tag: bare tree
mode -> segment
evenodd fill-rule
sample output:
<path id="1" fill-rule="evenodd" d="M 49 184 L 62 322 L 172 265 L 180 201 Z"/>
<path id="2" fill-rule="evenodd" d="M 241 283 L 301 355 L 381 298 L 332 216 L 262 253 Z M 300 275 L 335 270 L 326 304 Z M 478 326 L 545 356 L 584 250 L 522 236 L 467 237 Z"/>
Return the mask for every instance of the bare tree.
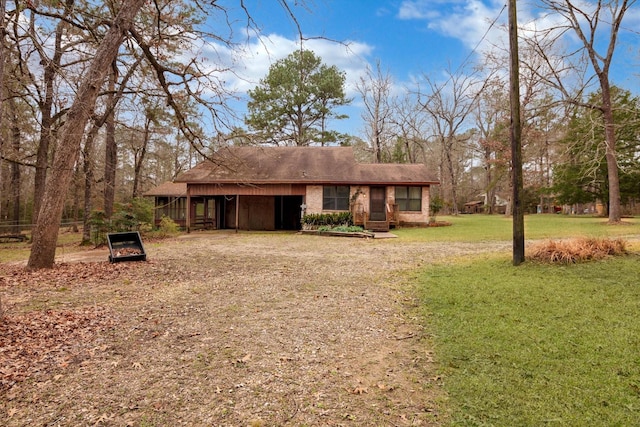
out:
<path id="1" fill-rule="evenodd" d="M 530 190 L 539 190 L 550 185 L 550 159 L 553 152 L 552 142 L 557 141 L 557 117 L 552 114 L 563 104 L 545 81 L 551 76 L 548 66 L 535 51 L 524 45 L 524 49 L 519 49 L 520 74 L 519 72 L 522 134 L 522 156 L 525 187 Z M 509 52 L 496 49 L 484 53 L 483 62 L 478 66 L 488 71 L 492 77 L 487 79 L 484 92 L 481 96 L 475 113 L 475 125 L 479 133 L 478 148 L 485 175 L 484 182 L 488 212 L 494 212 L 494 201 L 500 187 L 507 191 L 511 184 L 505 179 L 509 170 L 511 153 L 508 130 L 510 125 L 509 98 L 505 89 L 508 85 L 503 75 L 504 66 L 509 60 Z"/>
<path id="2" fill-rule="evenodd" d="M 13 220 L 12 229 L 12 233 L 19 234 L 21 230 L 20 223 L 20 208 L 21 204 L 20 199 L 21 191 L 21 176 L 20 165 L 16 160 L 11 163 L 11 180 L 13 212 L 12 214 Z M 20 158 L 21 137 L 22 138 L 19 118 L 20 118 L 16 104 L 15 98 L 10 98 L 8 104 L 11 109 L 11 122 L 10 127 L 12 155 L 14 159 Z"/>
<path id="3" fill-rule="evenodd" d="M 545 79 L 562 93 L 569 102 L 601 112 L 605 130 L 605 139 L 604 143 L 609 189 L 608 212 L 609 223 L 618 223 L 621 219 L 620 187 L 617 160 L 617 153 L 610 79 L 609 73 L 618 39 L 618 34 L 624 17 L 637 0 L 616 0 L 588 2 L 579 2 L 572 0 L 542 0 L 543 4 L 553 13 L 563 17 L 565 23 L 558 27 L 539 33 L 537 38 L 528 39 L 553 72 L 552 77 Z M 601 96 L 601 103 L 588 105 L 582 97 L 583 92 L 588 86 L 588 81 L 576 90 L 569 89 L 566 64 L 579 55 L 578 61 L 589 64 L 599 85 Z M 547 53 L 553 50 L 548 48 L 562 35 L 570 32 L 580 40 L 583 48 L 562 58 L 552 57 Z M 605 44 L 601 36 L 608 28 L 608 38 Z M 605 46 L 604 50 L 599 50 L 600 46 Z M 574 66 L 578 64 L 574 61 Z"/>
<path id="4" fill-rule="evenodd" d="M 114 60 L 110 68 L 106 98 L 106 110 L 103 123 L 106 129 L 105 148 L 104 175 L 104 210 L 106 219 L 112 217 L 115 199 L 115 188 L 117 160 L 117 152 L 115 114 L 116 105 L 119 101 L 121 97 L 117 97 L 115 91 L 118 78 L 119 70 L 115 60 Z"/>
<path id="5" fill-rule="evenodd" d="M 65 124 L 61 130 L 63 144 L 58 147 L 50 177 L 47 181 L 41 211 L 33 232 L 33 242 L 27 267 L 31 269 L 50 268 L 54 265 L 56 243 L 64 205 L 64 192 L 61 196 L 60 189 L 68 188 L 73 172 L 73 167 L 78 157 L 85 127 L 95 107 L 95 103 L 110 66 L 115 58 L 124 39 L 131 29 L 135 17 L 144 4 L 146 0 L 125 0 L 100 45 L 86 75 L 82 81 L 75 99 L 69 110 Z"/>
<path id="6" fill-rule="evenodd" d="M 503 90 L 506 84 L 502 79 L 497 78 L 488 80 L 485 90 L 478 100 L 477 106 L 474 112 L 475 126 L 478 131 L 478 140 L 477 149 L 480 155 L 481 165 L 484 172 L 483 185 L 487 213 L 495 213 L 496 197 L 502 189 L 509 188 L 507 181 L 510 162 L 509 129 L 509 103 L 508 94 Z"/>
<path id="7" fill-rule="evenodd" d="M 469 134 L 465 134 L 468 125 L 476 106 L 478 98 L 484 89 L 484 83 L 472 74 L 468 75 L 461 73 L 454 74 L 448 71 L 448 79 L 442 83 L 435 82 L 429 77 L 425 75 L 425 81 L 428 91 L 419 93 L 419 101 L 425 113 L 430 116 L 434 132 L 434 138 L 441 147 L 441 151 L 443 158 L 443 171 L 448 180 L 453 214 L 458 214 L 458 199 L 457 188 L 459 176 L 456 155 L 465 143 Z"/>
<path id="8" fill-rule="evenodd" d="M 388 149 L 392 135 L 390 131 L 392 123 L 392 92 L 393 82 L 389 73 L 382 71 L 380 61 L 377 61 L 375 71 L 368 66 L 366 76 L 361 76 L 359 81 L 356 85 L 356 89 L 362 99 L 364 106 L 364 110 L 362 114 L 362 118 L 365 124 L 365 134 L 371 145 L 373 152 L 375 161 L 379 163 L 383 161 L 383 150 Z"/>
<path id="9" fill-rule="evenodd" d="M 132 197 L 140 197 L 142 192 L 143 168 L 147 159 L 147 155 L 152 147 L 153 137 L 156 131 L 165 116 L 162 106 L 152 103 L 152 100 L 142 100 L 145 105 L 144 116 L 144 123 L 141 130 L 136 129 L 131 131 L 139 135 L 128 138 L 131 143 L 131 150 L 133 154 L 133 182 Z"/>
<path id="10" fill-rule="evenodd" d="M 62 111 L 54 111 L 56 79 L 63 68 L 62 63 L 63 54 L 75 45 L 75 41 L 65 42 L 67 31 L 71 28 L 70 19 L 74 6 L 74 0 L 64 0 L 62 13 L 55 28 L 54 37 L 53 53 L 50 55 L 47 47 L 41 42 L 40 29 L 36 22 L 36 15 L 40 12 L 34 7 L 30 7 L 29 29 L 27 33 L 29 42 L 36 51 L 44 68 L 41 83 L 34 79 L 31 83 L 37 90 L 36 94 L 40 115 L 40 134 L 36 162 L 36 172 L 34 186 L 34 217 L 32 221 L 36 222 L 44 194 L 46 178 L 49 165 L 50 150 L 54 136 L 56 122 L 62 117 Z M 26 75 L 35 77 L 35 73 L 26 71 Z M 24 61 L 24 67 L 28 68 L 29 61 Z M 19 34 L 15 34 L 16 40 L 20 39 Z"/>
<path id="11" fill-rule="evenodd" d="M 140 64 L 139 59 L 128 67 L 128 71 L 120 82 L 116 92 L 115 87 L 113 65 L 110 74 L 105 109 L 100 115 L 94 114 L 90 128 L 86 135 L 82 152 L 84 180 L 83 229 L 83 243 L 88 243 L 91 238 L 90 216 L 93 209 L 93 194 L 95 175 L 95 141 L 100 131 L 108 121 L 113 119 L 115 108 L 123 97 L 129 81 L 132 77 Z M 117 155 L 117 147 L 115 143 L 115 135 L 110 136 L 111 128 L 108 126 L 105 148 L 105 189 L 103 194 L 107 193 L 107 187 L 112 187 L 111 193 L 115 193 L 115 174 Z M 105 216 L 113 212 L 113 205 L 115 197 L 104 195 Z M 109 163 L 113 157 L 113 176 L 109 178 L 106 177 L 110 170 Z"/>
<path id="12" fill-rule="evenodd" d="M 396 101 L 393 107 L 393 113 L 391 120 L 393 127 L 392 131 L 396 138 L 396 146 L 394 160 L 402 162 L 413 163 L 425 162 L 428 145 L 425 137 L 428 133 L 428 119 L 415 99 L 408 93 Z"/>
<path id="13" fill-rule="evenodd" d="M 66 195 L 59 190 L 68 188 L 79 153 L 89 119 L 95 114 L 97 100 L 103 89 L 111 65 L 118 55 L 126 53 L 135 60 L 143 58 L 152 71 L 157 84 L 177 124 L 176 128 L 192 150 L 202 157 L 207 155 L 209 141 L 198 121 L 201 117 L 194 117 L 183 106 L 196 106 L 208 112 L 211 120 L 210 126 L 214 133 L 222 128 L 228 129 L 231 112 L 227 103 L 229 95 L 220 76 L 224 69 L 206 66 L 194 46 L 194 39 L 204 41 L 209 40 L 232 45 L 232 34 L 204 33 L 195 28 L 206 21 L 201 15 L 216 12 L 226 19 L 231 33 L 232 27 L 226 9 L 215 2 L 203 2 L 195 1 L 186 5 L 172 0 L 157 1 L 149 3 L 142 0 L 124 0 L 114 20 L 102 14 L 99 21 L 76 30 L 89 34 L 100 42 L 87 71 L 81 79 L 71 107 L 66 111 L 64 124 L 58 133 L 59 137 L 53 164 L 47 178 L 44 197 L 40 212 L 47 215 L 39 215 L 33 234 L 33 241 L 28 268 L 47 268 L 53 266 L 55 255 L 55 247 Z M 176 52 L 184 53 L 185 46 L 194 47 L 193 57 L 189 60 L 178 62 L 164 49 L 171 45 Z M 248 25 L 255 27 L 255 23 L 241 0 L 241 13 L 246 13 Z M 283 0 L 278 3 L 289 15 L 293 16 L 288 2 Z M 148 13 L 137 14 L 144 5 L 149 8 Z M 94 52 L 90 44 L 85 43 L 86 52 Z M 174 40 L 173 44 L 164 44 L 168 40 Z M 185 31 L 176 31 L 178 25 Z M 108 28 L 104 34 L 99 29 Z"/>

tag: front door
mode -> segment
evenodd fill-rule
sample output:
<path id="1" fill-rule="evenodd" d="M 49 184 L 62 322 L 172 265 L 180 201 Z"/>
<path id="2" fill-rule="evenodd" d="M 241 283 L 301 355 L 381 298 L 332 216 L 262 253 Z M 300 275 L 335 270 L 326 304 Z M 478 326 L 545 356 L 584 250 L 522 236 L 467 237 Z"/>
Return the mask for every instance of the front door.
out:
<path id="1" fill-rule="evenodd" d="M 386 191 L 385 187 L 370 187 L 370 204 L 369 208 L 370 210 L 369 215 L 370 213 L 369 219 L 372 221 L 386 221 Z"/>

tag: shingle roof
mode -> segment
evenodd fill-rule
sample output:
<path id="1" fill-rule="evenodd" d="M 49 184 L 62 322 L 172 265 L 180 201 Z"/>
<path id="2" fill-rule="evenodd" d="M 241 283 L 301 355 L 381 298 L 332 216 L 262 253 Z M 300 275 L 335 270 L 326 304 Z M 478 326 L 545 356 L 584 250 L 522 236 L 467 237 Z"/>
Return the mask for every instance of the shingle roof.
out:
<path id="1" fill-rule="evenodd" d="M 219 149 L 212 158 L 179 175 L 176 179 L 175 183 L 203 184 L 208 183 L 280 184 L 287 183 L 324 184 L 369 184 L 420 185 L 437 184 L 438 180 L 433 177 L 424 164 L 357 164 L 351 147 L 234 147 Z"/>
<path id="2" fill-rule="evenodd" d="M 144 196 L 166 196 L 181 197 L 187 195 L 187 187 L 186 183 L 176 183 L 168 181 L 163 183 L 156 187 L 144 193 Z"/>

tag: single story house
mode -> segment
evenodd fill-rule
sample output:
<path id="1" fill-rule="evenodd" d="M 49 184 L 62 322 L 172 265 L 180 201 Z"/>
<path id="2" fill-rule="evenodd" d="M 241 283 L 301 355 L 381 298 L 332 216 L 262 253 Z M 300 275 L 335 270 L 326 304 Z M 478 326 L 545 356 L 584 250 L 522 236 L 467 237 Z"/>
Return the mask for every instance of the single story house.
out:
<path id="1" fill-rule="evenodd" d="M 232 146 L 219 149 L 212 157 L 180 175 L 172 182 L 163 184 L 144 195 L 155 197 L 157 223 L 164 214 L 188 230 L 196 228 L 260 230 L 301 230 L 301 219 L 304 214 L 352 211 L 356 223 L 370 229 L 387 229 L 399 225 L 426 225 L 429 221 L 430 186 L 439 184 L 424 164 L 365 164 L 356 162 L 352 147 L 283 147 Z"/>

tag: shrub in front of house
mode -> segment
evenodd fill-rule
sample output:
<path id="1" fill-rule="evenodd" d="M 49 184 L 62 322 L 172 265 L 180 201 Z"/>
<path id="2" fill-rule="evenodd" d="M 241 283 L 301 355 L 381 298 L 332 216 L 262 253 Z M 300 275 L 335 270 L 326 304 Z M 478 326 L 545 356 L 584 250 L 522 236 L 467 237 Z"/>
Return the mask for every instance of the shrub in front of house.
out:
<path id="1" fill-rule="evenodd" d="M 166 237 L 176 235 L 179 233 L 179 226 L 174 220 L 167 216 L 163 215 L 159 224 L 157 233 L 159 237 Z"/>
<path id="2" fill-rule="evenodd" d="M 319 230 L 322 226 L 325 230 L 334 229 L 337 227 L 348 227 L 353 226 L 353 217 L 351 212 L 338 212 L 334 213 L 308 214 L 303 216 L 302 221 L 303 230 Z"/>
<path id="3" fill-rule="evenodd" d="M 351 226 L 340 226 L 334 227 L 326 226 L 322 226 L 317 229 L 317 231 L 326 231 L 339 232 L 352 233 L 356 233 L 364 231 L 362 227 L 353 225 Z"/>

